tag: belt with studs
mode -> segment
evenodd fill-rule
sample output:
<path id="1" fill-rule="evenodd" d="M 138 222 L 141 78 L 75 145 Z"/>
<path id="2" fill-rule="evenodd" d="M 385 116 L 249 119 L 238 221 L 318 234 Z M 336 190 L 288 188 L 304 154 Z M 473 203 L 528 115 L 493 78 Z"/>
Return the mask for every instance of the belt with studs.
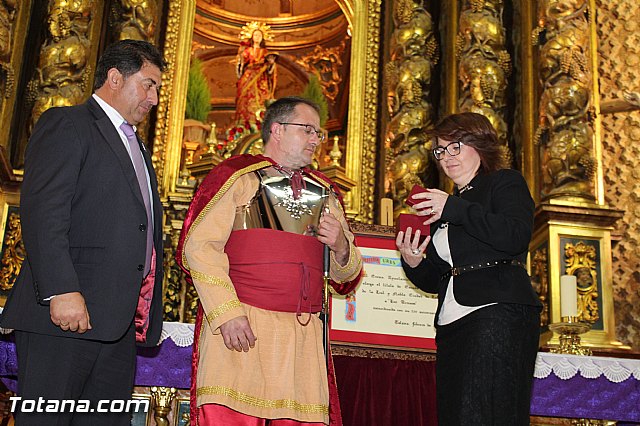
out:
<path id="1" fill-rule="evenodd" d="M 482 269 L 503 265 L 519 266 L 526 269 L 526 265 L 518 260 L 514 259 L 502 259 L 504 260 L 489 261 L 480 263 L 461 266 L 452 268 L 445 273 L 441 276 L 441 280 L 448 280 L 452 276 L 457 276 L 467 272 Z"/>

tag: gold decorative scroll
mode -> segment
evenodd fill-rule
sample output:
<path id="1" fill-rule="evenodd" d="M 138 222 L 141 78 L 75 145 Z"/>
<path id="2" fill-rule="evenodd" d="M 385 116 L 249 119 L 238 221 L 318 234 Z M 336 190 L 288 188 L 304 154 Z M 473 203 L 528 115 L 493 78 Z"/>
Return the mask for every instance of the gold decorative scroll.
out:
<path id="1" fill-rule="evenodd" d="M 19 273 L 26 253 L 22 239 L 21 226 L 20 218 L 18 213 L 12 212 L 7 219 L 5 236 L 4 241 L 4 251 L 2 255 L 2 269 L 0 269 L 0 290 L 11 290 Z"/>
<path id="2" fill-rule="evenodd" d="M 432 19 L 429 13 L 421 6 L 421 2 L 412 0 L 401 0 L 395 3 L 394 14 L 395 29 L 392 35 L 390 55 L 390 60 L 386 65 L 386 85 L 388 111 L 391 117 L 385 134 L 386 161 L 385 192 L 389 194 L 394 201 L 394 217 L 409 208 L 403 203 L 414 184 L 422 184 L 426 177 L 434 176 L 437 172 L 429 154 L 432 142 L 426 135 L 426 130 L 433 126 L 433 107 L 429 101 L 433 68 L 437 61 L 437 48 Z"/>
<path id="3" fill-rule="evenodd" d="M 346 44 L 346 40 L 342 40 L 338 46 L 327 48 L 317 45 L 312 52 L 296 60 L 296 62 L 301 66 L 309 73 L 315 74 L 318 78 L 322 87 L 323 93 L 328 100 L 334 103 L 339 93 L 340 84 L 342 80 L 340 73 L 340 69 Z"/>
<path id="4" fill-rule="evenodd" d="M 531 253 L 531 278 L 532 284 L 543 306 L 543 309 L 540 316 L 540 326 L 542 327 L 549 324 L 549 280 L 548 261 L 549 263 L 547 248 L 542 246 Z"/>
<path id="5" fill-rule="evenodd" d="M 512 162 L 512 156 L 507 146 L 507 125 L 505 120 L 507 79 L 511 72 L 511 61 L 509 53 L 505 50 L 505 30 L 502 23 L 503 5 L 502 0 L 469 0 L 464 2 L 460 16 L 458 33 L 456 39 L 456 56 L 459 61 L 458 69 L 460 82 L 460 89 L 458 105 L 460 111 L 470 111 L 484 115 L 489 119 L 496 130 L 503 147 L 503 153 L 508 162 Z"/>
<path id="6" fill-rule="evenodd" d="M 577 277 L 578 302 L 578 319 L 590 323 L 595 323 L 600 318 L 599 309 L 597 298 L 598 296 L 596 258 L 596 247 L 581 241 L 575 244 L 569 243 L 564 246 L 566 273 Z"/>
<path id="7" fill-rule="evenodd" d="M 597 169 L 597 163 L 594 153 L 594 134 L 592 124 L 594 113 L 592 109 L 592 75 L 590 63 L 590 41 L 589 0 L 540 0 L 538 4 L 539 26 L 534 32 L 533 42 L 545 41 L 539 50 L 539 73 L 542 92 L 539 103 L 539 115 L 536 139 L 542 149 L 541 155 L 543 179 L 541 193 L 543 198 L 566 198 L 577 197 L 590 202 L 595 201 L 594 180 Z"/>

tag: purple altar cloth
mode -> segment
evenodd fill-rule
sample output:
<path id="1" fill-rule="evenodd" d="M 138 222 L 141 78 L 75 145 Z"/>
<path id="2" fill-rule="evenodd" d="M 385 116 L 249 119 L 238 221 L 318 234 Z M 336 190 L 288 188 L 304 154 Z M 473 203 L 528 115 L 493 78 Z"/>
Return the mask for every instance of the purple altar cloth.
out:
<path id="1" fill-rule="evenodd" d="M 148 348 L 138 348 L 136 377 L 134 382 L 138 386 L 160 386 L 186 389 L 190 388 L 191 362 L 192 347 L 179 347 L 168 337 L 160 346 Z M 17 361 L 15 347 L 12 336 L 3 335 L 0 339 L 0 378 L 7 388 L 15 393 L 17 389 Z"/>
<path id="2" fill-rule="evenodd" d="M 640 423 L 640 381 L 632 377 L 620 383 L 613 383 L 602 375 L 596 379 L 587 379 L 579 375 L 573 377 L 567 380 L 563 380 L 551 373 L 549 376 L 543 379 L 534 379 L 531 406 L 531 414 L 539 416 L 601 419 Z"/>
<path id="3" fill-rule="evenodd" d="M 190 385 L 191 371 L 191 362 L 192 346 L 184 347 L 178 347 L 169 337 L 162 342 L 160 346 L 151 348 L 138 348 L 136 376 L 134 383 L 138 386 L 158 386 L 171 387 L 183 389 L 189 389 Z"/>

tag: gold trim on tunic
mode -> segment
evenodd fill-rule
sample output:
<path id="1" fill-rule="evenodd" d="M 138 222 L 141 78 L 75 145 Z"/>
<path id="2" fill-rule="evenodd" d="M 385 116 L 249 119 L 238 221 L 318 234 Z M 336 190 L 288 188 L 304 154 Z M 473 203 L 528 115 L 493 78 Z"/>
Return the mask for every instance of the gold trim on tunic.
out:
<path id="1" fill-rule="evenodd" d="M 262 408 L 281 409 L 289 409 L 303 413 L 316 413 L 328 415 L 329 411 L 328 405 L 318 404 L 303 404 L 297 401 L 289 399 L 268 400 L 255 397 L 235 390 L 227 387 L 219 386 L 198 387 L 196 392 L 197 396 L 210 395 L 218 395 L 225 396 L 248 405 Z"/>
<path id="2" fill-rule="evenodd" d="M 206 314 L 206 319 L 210 322 L 214 320 L 219 316 L 225 313 L 234 308 L 237 308 L 242 306 L 239 300 L 235 299 L 236 300 L 231 300 L 221 305 L 212 311 Z"/>

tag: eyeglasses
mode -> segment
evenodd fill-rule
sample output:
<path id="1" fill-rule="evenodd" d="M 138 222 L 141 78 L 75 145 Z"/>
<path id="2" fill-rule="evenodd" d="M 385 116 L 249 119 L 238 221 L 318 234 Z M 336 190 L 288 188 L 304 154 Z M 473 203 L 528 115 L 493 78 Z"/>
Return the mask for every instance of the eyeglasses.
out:
<path id="1" fill-rule="evenodd" d="M 320 143 L 324 142 L 325 139 L 325 135 L 324 131 L 316 129 L 314 126 L 307 124 L 297 123 L 283 122 L 279 122 L 279 124 L 284 125 L 293 125 L 297 126 L 304 127 L 304 133 L 309 137 L 311 137 L 313 133 L 315 133 Z"/>
<path id="2" fill-rule="evenodd" d="M 443 159 L 445 151 L 451 156 L 455 156 L 459 155 L 461 151 L 461 147 L 462 143 L 457 141 L 450 143 L 444 147 L 440 146 L 437 147 L 432 150 L 433 154 L 437 160 Z"/>

